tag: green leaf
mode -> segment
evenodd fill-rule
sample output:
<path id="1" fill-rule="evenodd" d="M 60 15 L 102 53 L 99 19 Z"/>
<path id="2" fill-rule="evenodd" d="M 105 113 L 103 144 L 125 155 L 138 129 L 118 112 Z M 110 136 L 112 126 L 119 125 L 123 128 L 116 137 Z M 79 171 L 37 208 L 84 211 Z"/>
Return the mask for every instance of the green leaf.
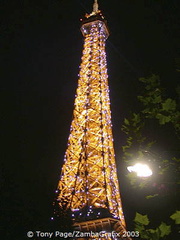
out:
<path id="1" fill-rule="evenodd" d="M 147 216 L 148 215 L 142 215 L 136 212 L 136 215 L 134 221 L 137 223 L 144 225 L 148 225 L 149 224 L 149 220 Z"/>
<path id="2" fill-rule="evenodd" d="M 136 182 L 136 177 L 137 179 L 136 173 L 132 172 L 131 172 L 126 175 L 129 180 L 131 185 L 134 185 Z"/>
<path id="3" fill-rule="evenodd" d="M 145 229 L 144 225 L 139 224 L 135 224 L 135 230 L 140 232 L 140 233 L 144 231 Z"/>
<path id="4" fill-rule="evenodd" d="M 160 226 L 159 225 L 160 232 L 160 236 L 163 237 L 170 234 L 171 232 L 171 228 L 170 224 L 169 226 L 162 222 Z"/>
<path id="5" fill-rule="evenodd" d="M 133 119 L 131 119 L 135 122 L 139 123 L 140 122 L 140 118 L 139 114 L 133 113 Z"/>
<path id="6" fill-rule="evenodd" d="M 160 113 L 159 112 L 156 116 L 157 120 L 158 119 L 160 124 L 163 125 L 166 123 L 170 122 L 171 120 L 171 116 L 169 115 L 170 116 L 166 116 Z"/>
<path id="7" fill-rule="evenodd" d="M 159 194 L 153 194 L 155 195 L 150 195 L 146 196 L 146 199 L 149 199 L 159 196 Z"/>
<path id="8" fill-rule="evenodd" d="M 173 157 L 172 160 L 178 163 L 180 163 L 180 159 L 179 159 L 175 157 Z"/>
<path id="9" fill-rule="evenodd" d="M 172 111 L 176 109 L 176 101 L 169 98 L 167 99 L 166 100 L 163 104 L 162 102 L 162 110 L 165 111 Z"/>
<path id="10" fill-rule="evenodd" d="M 142 189 L 146 186 L 148 182 L 146 182 L 148 181 L 144 179 L 144 181 L 143 181 L 139 184 L 139 188 Z"/>
<path id="11" fill-rule="evenodd" d="M 158 228 L 156 229 L 148 229 L 147 231 L 149 238 L 147 239 L 155 240 L 159 240 L 160 236 L 160 233 L 158 232 L 160 232 Z"/>
<path id="12" fill-rule="evenodd" d="M 153 103 L 155 103 L 156 104 L 161 102 L 162 101 L 161 96 L 154 96 Z"/>
<path id="13" fill-rule="evenodd" d="M 170 218 L 174 220 L 175 222 L 175 224 L 180 224 L 180 211 L 176 211 L 175 213 L 170 216 Z"/>
<path id="14" fill-rule="evenodd" d="M 125 124 L 128 125 L 129 125 L 129 120 L 125 118 L 124 121 Z"/>
<path id="15" fill-rule="evenodd" d="M 144 231 L 140 232 L 141 239 L 149 239 L 149 236 L 147 231 Z"/>

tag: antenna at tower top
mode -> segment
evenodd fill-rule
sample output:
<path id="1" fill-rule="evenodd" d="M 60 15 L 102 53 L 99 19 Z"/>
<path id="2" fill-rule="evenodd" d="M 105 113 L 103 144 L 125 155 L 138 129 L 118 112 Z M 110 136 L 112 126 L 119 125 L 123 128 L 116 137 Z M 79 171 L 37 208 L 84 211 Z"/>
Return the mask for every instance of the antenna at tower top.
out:
<path id="1" fill-rule="evenodd" d="M 97 0 L 94 0 L 93 9 L 93 13 L 96 13 L 94 14 L 98 13 L 99 9 L 98 11 L 98 4 Z"/>
<path id="2" fill-rule="evenodd" d="M 100 11 L 98 8 L 98 4 L 97 0 L 94 0 L 93 9 L 92 13 L 88 14 L 86 14 L 87 19 L 88 18 L 92 16 L 96 15 L 101 12 Z"/>
<path id="3" fill-rule="evenodd" d="M 93 10 L 90 14 L 86 14 L 85 17 L 88 18 L 92 16 L 98 15 L 101 11 L 98 9 L 98 4 L 97 0 L 94 0 L 93 9 Z"/>

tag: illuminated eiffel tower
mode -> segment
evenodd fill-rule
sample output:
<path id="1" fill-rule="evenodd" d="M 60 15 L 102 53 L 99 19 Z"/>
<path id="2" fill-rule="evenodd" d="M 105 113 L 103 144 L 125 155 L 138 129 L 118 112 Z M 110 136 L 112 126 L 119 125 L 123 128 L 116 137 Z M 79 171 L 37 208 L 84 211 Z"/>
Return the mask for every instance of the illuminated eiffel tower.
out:
<path id="1" fill-rule="evenodd" d="M 73 119 L 71 125 L 67 148 L 64 159 L 64 163 L 60 179 L 57 190 L 57 200 L 59 208 L 71 213 L 74 229 L 84 232 L 93 231 L 94 233 L 99 232 L 104 235 L 86 238 L 78 237 L 78 239 L 122 239 L 119 237 L 125 230 L 125 222 L 122 208 L 116 169 L 112 131 L 110 104 L 107 69 L 105 46 L 105 42 L 109 35 L 109 31 L 105 20 L 101 12 L 98 8 L 97 0 L 95 0 L 92 13 L 85 15 L 85 19 L 82 22 L 81 30 L 84 37 L 84 46 L 81 63 L 78 84 L 73 113 Z M 110 235 L 113 231 L 114 235 Z"/>

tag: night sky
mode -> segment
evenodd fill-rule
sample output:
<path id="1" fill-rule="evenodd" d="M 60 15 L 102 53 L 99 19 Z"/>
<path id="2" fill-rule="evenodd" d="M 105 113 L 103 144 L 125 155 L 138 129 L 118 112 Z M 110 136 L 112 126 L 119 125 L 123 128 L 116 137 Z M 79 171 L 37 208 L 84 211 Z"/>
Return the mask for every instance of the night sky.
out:
<path id="1" fill-rule="evenodd" d="M 1 216 L 6 237 L 0 239 L 27 239 L 26 234 L 28 230 L 37 230 L 46 229 L 50 221 L 55 190 L 57 185 L 65 151 L 72 117 L 73 106 L 83 45 L 83 39 L 80 29 L 80 18 L 86 13 L 92 11 L 92 0 L 38 0 L 9 1 L 1 0 L 2 19 L 1 24 L 1 89 L 1 112 L 2 127 L 1 134 L 2 140 L 1 155 L 2 163 L 0 184 L 1 188 L 2 211 Z M 178 84 L 179 74 L 176 70 L 175 59 L 180 57 L 180 46 L 179 21 L 180 5 L 178 0 L 99 0 L 99 7 L 106 17 L 110 31 L 110 36 L 106 43 L 112 117 L 116 156 L 124 210 L 128 226 L 132 229 L 132 221 L 136 211 L 144 213 L 151 208 L 150 214 L 154 215 L 160 207 L 160 212 L 170 203 L 165 203 L 161 207 L 156 205 L 149 207 L 141 197 L 141 194 L 131 190 L 130 186 L 125 177 L 126 171 L 121 159 L 122 151 L 121 147 L 125 141 L 125 137 L 121 130 L 121 125 L 128 112 L 139 108 L 136 97 L 139 93 L 140 86 L 138 81 L 139 77 L 148 76 L 152 73 L 157 74 L 161 77 L 162 86 L 167 89 L 167 97 L 175 97 L 175 89 Z M 173 137 L 167 142 L 162 142 L 161 148 L 173 145 L 178 146 Z"/>

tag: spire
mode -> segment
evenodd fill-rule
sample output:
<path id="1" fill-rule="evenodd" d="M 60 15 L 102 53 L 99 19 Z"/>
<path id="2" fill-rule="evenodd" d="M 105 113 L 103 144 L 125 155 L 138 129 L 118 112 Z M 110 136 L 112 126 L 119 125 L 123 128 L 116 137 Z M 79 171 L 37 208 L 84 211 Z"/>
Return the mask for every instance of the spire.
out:
<path id="1" fill-rule="evenodd" d="M 92 13 L 88 14 L 86 14 L 87 19 L 88 18 L 92 16 L 97 15 L 100 11 L 98 8 L 98 4 L 97 0 L 94 0 L 93 9 Z"/>
<path id="2" fill-rule="evenodd" d="M 98 1 L 96 0 L 94 0 L 93 9 L 93 10 L 90 14 L 86 14 L 85 17 L 88 18 L 92 16 L 96 16 L 97 15 L 101 12 L 98 8 Z"/>
<path id="3" fill-rule="evenodd" d="M 98 4 L 97 0 L 95 0 L 93 6 L 93 13 L 97 14 L 99 10 L 98 9 Z"/>

